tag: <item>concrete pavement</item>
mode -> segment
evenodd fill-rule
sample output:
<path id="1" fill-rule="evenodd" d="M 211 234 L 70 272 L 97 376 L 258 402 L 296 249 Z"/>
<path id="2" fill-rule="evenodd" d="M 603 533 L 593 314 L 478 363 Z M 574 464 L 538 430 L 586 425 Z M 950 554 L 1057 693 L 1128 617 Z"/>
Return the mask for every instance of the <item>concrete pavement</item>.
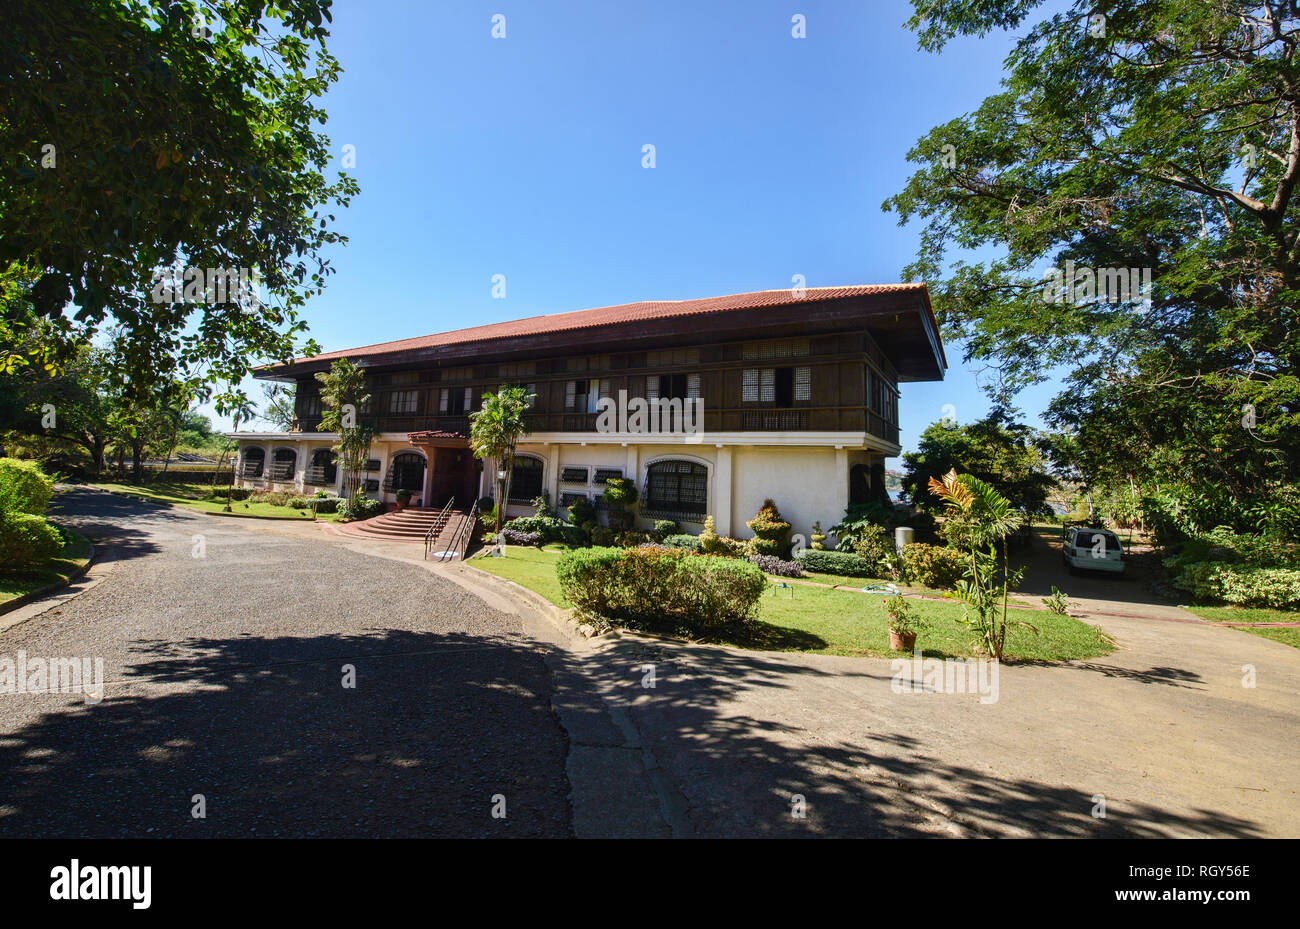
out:
<path id="1" fill-rule="evenodd" d="M 1190 617 L 1145 595 L 1141 584 L 1053 575 L 1048 554 L 1027 579 L 1027 595 L 1056 582 L 1076 603 L 1076 612 L 1114 637 L 1119 650 L 1105 658 L 1055 665 L 1003 665 L 995 703 L 968 693 L 896 692 L 889 660 L 743 651 L 625 635 L 583 640 L 539 599 L 464 566 L 425 566 L 421 546 L 341 540 L 307 523 L 250 522 L 236 531 L 307 610 L 322 609 L 343 588 L 384 589 L 376 575 L 419 586 L 414 573 L 433 576 L 454 611 L 494 616 L 491 629 L 463 629 L 465 649 L 510 630 L 511 660 L 498 682 L 523 673 L 530 701 L 544 695 L 563 736 L 563 779 L 549 775 L 542 786 L 568 796 L 568 827 L 576 835 L 822 836 L 1027 835 L 1080 836 L 1300 836 L 1300 804 L 1295 783 L 1300 725 L 1300 651 Z M 320 570 L 307 572 L 301 559 L 275 561 L 276 542 L 252 543 L 245 536 L 284 540 L 313 553 Z M 170 673 L 205 665 L 172 635 L 143 666 L 189 654 Z M 238 648 L 239 631 L 222 626 L 206 637 L 219 655 Z M 411 623 L 421 635 L 457 621 L 434 611 Z M 326 553 L 338 550 L 386 568 L 364 574 Z M 366 625 L 393 635 L 391 615 L 366 604 Z M 125 545 L 136 544 L 129 535 L 135 514 L 117 531 Z M 536 678 L 530 654 L 544 662 L 547 680 Z M 61 739 L 36 739 L 36 747 L 59 750 Z M 10 638 L 21 626 L 0 635 L 0 653 L 11 649 Z M 0 774 L 11 742 L 0 739 Z M 356 727 L 356 748 L 366 744 L 366 727 Z M 549 821 L 537 797 L 537 828 Z M 427 680 L 431 665 L 409 656 Z M 260 711 L 274 717 L 276 701 L 267 700 Z M 471 652 L 449 654 L 455 666 Z M 410 696 L 392 693 L 394 708 Z M 289 622 L 280 635 L 299 636 Z M 170 607 L 184 613 L 184 597 Z"/>

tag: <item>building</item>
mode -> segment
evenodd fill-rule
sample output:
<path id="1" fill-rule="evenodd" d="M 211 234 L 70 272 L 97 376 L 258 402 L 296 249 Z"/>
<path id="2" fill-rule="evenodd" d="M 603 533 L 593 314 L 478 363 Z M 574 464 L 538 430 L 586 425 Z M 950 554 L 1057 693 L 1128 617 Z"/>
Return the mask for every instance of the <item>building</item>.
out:
<path id="1" fill-rule="evenodd" d="M 452 497 L 460 507 L 491 493 L 493 480 L 468 448 L 469 415 L 499 384 L 525 384 L 535 395 L 533 432 L 520 443 L 512 481 L 510 516 L 529 513 L 528 502 L 544 490 L 561 506 L 583 496 L 597 500 L 610 477 L 632 477 L 640 493 L 639 525 L 666 517 L 697 533 L 711 514 L 719 534 L 747 537 L 746 523 L 769 496 L 799 533 L 836 523 L 849 503 L 884 497 L 884 458 L 897 455 L 899 384 L 943 379 L 946 360 L 925 284 L 887 284 L 759 292 L 684 301 L 646 302 L 529 318 L 322 354 L 260 369 L 257 377 L 297 383 L 295 431 L 284 433 L 238 433 L 241 486 L 307 492 L 341 487 L 330 446 L 338 436 L 318 431 L 322 409 L 314 374 L 345 356 L 368 370 L 371 398 L 361 413 L 378 431 L 364 489 L 389 502 L 400 488 L 412 491 L 412 503 L 439 507 Z M 625 424 L 607 409 L 617 401 L 673 410 L 651 435 L 634 414 Z"/>

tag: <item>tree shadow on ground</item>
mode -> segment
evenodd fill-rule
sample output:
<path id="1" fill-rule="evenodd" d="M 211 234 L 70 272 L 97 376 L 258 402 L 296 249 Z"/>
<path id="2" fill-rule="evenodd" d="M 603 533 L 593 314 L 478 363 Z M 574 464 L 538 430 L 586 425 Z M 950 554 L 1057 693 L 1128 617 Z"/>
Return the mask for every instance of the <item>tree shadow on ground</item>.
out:
<path id="1" fill-rule="evenodd" d="M 5 695 L 0 699 L 42 701 L 43 711 L 36 721 L 0 738 L 0 836 L 195 837 L 565 836 L 569 834 L 568 785 L 564 770 L 566 738 L 550 709 L 551 684 L 541 651 L 524 639 L 385 630 L 373 634 L 286 638 L 191 639 L 180 642 L 138 642 L 123 682 L 109 683 L 104 701 L 91 706 L 79 695 Z M 507 817 L 492 818 L 493 796 L 504 795 Z M 192 817 L 196 793 L 205 797 L 206 819 Z M 345 664 L 355 668 L 355 688 L 344 687 Z"/>
<path id="2" fill-rule="evenodd" d="M 915 725 L 917 704 L 861 706 L 851 740 L 827 734 L 846 731 L 843 718 L 831 729 L 820 725 L 827 693 L 842 692 L 849 707 L 860 688 L 835 686 L 840 681 L 873 682 L 889 695 L 892 672 L 875 663 L 829 672 L 805 663 L 709 647 L 676 648 L 645 641 L 624 641 L 592 659 L 613 695 L 636 719 L 658 765 L 669 772 L 689 809 L 692 827 L 698 835 L 736 837 L 788 836 L 905 837 L 944 834 L 945 820 L 926 805 L 936 801 L 975 834 L 1071 837 L 1160 837 L 1173 835 L 1256 836 L 1262 832 L 1254 823 L 1207 808 L 1177 810 L 1123 797 L 1081 771 L 1080 788 L 999 775 L 954 757 L 932 726 Z M 757 700 L 779 701 L 787 720 L 802 707 L 807 716 L 796 723 L 776 723 L 737 711 L 735 701 L 742 691 L 758 691 Z M 893 695 L 894 700 L 953 700 L 952 726 L 959 726 L 974 698 L 949 695 Z M 1095 793 L 1109 796 L 1107 818 L 1093 818 Z M 829 686 L 811 697 L 798 682 L 821 677 Z M 643 667 L 651 661 L 656 667 L 656 687 L 645 688 Z M 795 815 L 799 797 L 804 800 L 804 819 Z M 1026 755 L 1043 749 L 1036 744 L 1024 745 Z M 762 694 L 763 690 L 785 690 L 789 696 Z"/>

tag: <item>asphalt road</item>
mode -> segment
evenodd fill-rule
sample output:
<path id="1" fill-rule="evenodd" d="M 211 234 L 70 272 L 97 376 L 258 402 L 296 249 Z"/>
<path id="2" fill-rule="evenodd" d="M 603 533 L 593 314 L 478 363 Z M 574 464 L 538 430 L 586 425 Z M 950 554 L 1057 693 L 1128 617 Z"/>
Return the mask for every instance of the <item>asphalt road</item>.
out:
<path id="1" fill-rule="evenodd" d="M 101 580 L 84 594 L 0 633 L 0 658 L 102 658 L 106 683 L 103 702 L 89 704 L 82 694 L 0 694 L 0 837 L 401 836 L 566 836 L 571 832 L 565 734 L 551 708 L 552 685 L 541 646 L 524 635 L 518 617 L 495 611 L 463 588 L 417 566 L 363 555 L 326 542 L 246 528 L 243 524 L 87 490 L 61 494 L 54 517 L 100 540 L 109 559 Z"/>

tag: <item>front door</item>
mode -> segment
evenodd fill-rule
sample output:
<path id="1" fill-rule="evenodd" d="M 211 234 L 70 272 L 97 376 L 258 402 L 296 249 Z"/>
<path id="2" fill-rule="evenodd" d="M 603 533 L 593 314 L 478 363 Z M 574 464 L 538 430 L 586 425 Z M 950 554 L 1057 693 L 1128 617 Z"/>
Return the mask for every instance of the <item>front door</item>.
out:
<path id="1" fill-rule="evenodd" d="M 464 497 L 466 490 L 466 471 L 471 470 L 472 454 L 468 449 L 446 448 L 436 448 L 434 452 L 434 465 L 431 480 L 430 498 L 428 505 L 438 508 L 442 507 L 451 499 L 455 498 L 457 507 L 467 507 L 472 503 Z"/>

